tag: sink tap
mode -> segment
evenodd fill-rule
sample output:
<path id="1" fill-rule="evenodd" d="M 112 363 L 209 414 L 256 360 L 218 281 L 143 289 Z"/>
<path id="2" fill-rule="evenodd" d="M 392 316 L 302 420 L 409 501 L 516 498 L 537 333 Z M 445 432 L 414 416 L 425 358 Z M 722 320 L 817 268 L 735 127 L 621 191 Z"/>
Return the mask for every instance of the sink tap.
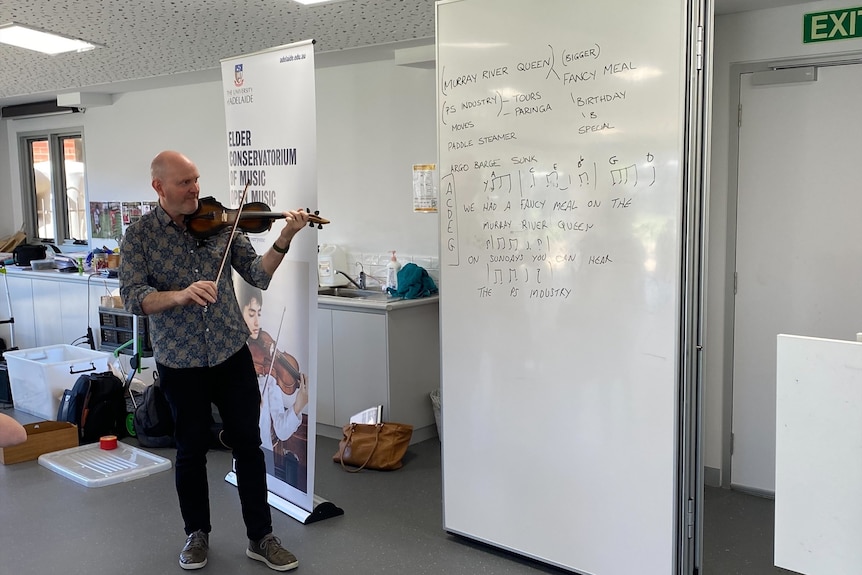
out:
<path id="1" fill-rule="evenodd" d="M 366 289 L 366 276 L 363 270 L 359 275 L 359 281 L 358 283 L 346 273 L 337 269 L 336 273 L 342 275 L 346 278 L 355 286 L 359 289 L 364 290 Z"/>

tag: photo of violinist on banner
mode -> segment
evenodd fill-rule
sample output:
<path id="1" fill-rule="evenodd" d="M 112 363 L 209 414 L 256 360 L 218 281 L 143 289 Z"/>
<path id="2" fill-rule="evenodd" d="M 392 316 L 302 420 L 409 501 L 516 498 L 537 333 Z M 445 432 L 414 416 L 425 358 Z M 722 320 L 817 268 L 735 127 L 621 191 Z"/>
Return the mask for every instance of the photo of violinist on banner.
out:
<path id="1" fill-rule="evenodd" d="M 250 333 L 247 344 L 252 354 L 261 394 L 260 426 L 262 445 L 269 474 L 303 492 L 307 492 L 307 450 L 308 416 L 303 412 L 309 401 L 309 393 L 306 373 L 302 372 L 298 361 L 293 355 L 278 349 L 278 342 L 275 337 L 261 327 L 263 303 L 261 290 L 237 278 L 235 287 L 239 304 Z M 269 319 L 271 326 L 282 314 L 271 313 Z"/>

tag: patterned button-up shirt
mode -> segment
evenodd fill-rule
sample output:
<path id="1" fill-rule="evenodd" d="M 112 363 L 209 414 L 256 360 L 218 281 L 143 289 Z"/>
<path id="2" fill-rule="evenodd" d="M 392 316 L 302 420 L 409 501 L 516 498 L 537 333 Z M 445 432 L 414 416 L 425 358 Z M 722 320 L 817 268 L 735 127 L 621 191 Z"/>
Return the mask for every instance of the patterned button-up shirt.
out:
<path id="1" fill-rule="evenodd" d="M 236 233 L 231 248 L 231 254 L 219 281 L 217 301 L 205 307 L 194 304 L 174 307 L 149 316 L 150 337 L 156 362 L 172 368 L 217 366 L 242 348 L 250 334 L 235 296 L 231 267 L 250 284 L 266 290 L 271 280 L 248 238 L 243 233 Z M 198 280 L 215 281 L 230 232 L 226 230 L 205 240 L 198 240 L 175 224 L 164 210 L 159 206 L 128 227 L 122 242 L 119 272 L 120 292 L 127 312 L 143 316 L 142 302 L 147 295 L 156 291 L 181 290 Z"/>

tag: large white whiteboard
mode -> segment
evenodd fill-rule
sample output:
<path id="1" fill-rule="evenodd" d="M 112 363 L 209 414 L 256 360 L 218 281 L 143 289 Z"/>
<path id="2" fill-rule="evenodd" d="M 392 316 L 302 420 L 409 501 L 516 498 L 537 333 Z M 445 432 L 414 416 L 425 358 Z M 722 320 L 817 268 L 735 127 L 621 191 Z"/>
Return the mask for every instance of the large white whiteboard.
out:
<path id="1" fill-rule="evenodd" d="M 626 573 L 671 574 L 676 563 L 682 216 L 683 202 L 687 14 L 685 1 L 456 0 L 437 4 L 438 133 L 441 213 L 441 320 L 444 525 L 447 530 L 573 570 L 599 575 Z"/>

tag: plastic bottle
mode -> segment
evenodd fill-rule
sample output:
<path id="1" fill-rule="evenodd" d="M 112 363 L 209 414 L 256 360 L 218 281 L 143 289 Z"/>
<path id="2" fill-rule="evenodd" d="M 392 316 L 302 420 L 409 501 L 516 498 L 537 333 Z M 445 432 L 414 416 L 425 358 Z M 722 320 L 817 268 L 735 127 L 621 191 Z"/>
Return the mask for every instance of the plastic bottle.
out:
<path id="1" fill-rule="evenodd" d="M 320 286 L 336 286 L 347 285 L 348 279 L 336 272 L 347 269 L 346 260 L 346 255 L 342 249 L 336 245 L 324 244 L 318 248 L 318 277 Z"/>
<path id="2" fill-rule="evenodd" d="M 397 278 L 398 272 L 401 268 L 401 263 L 396 258 L 396 251 L 391 251 L 392 256 L 387 265 L 387 276 L 386 287 L 396 290 L 398 289 L 398 282 Z"/>

